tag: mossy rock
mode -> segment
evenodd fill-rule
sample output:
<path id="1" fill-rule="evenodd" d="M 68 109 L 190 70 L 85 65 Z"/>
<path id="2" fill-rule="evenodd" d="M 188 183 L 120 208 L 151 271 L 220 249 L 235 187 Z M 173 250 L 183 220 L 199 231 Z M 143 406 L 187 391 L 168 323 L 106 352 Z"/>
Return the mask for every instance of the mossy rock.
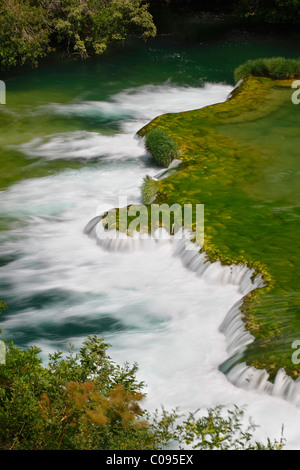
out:
<path id="1" fill-rule="evenodd" d="M 300 253 L 298 236 L 300 228 L 300 197 L 297 176 L 299 172 L 299 157 L 297 151 L 300 146 L 300 117 L 299 108 L 291 103 L 292 80 L 274 80 L 264 77 L 247 77 L 234 91 L 226 102 L 196 110 L 159 116 L 138 132 L 139 136 L 144 136 L 154 129 L 161 129 L 171 137 L 182 151 L 181 156 L 182 163 L 175 173 L 160 182 L 160 189 L 155 202 L 171 204 L 178 203 L 205 204 L 205 249 L 211 261 L 219 260 L 224 264 L 245 263 L 263 274 L 266 288 L 255 290 L 255 296 L 246 297 L 243 307 L 245 325 L 256 339 L 247 349 L 241 359 L 251 365 L 267 369 L 273 379 L 279 368 L 283 367 L 291 377 L 299 376 L 299 366 L 292 363 L 292 342 L 300 337 L 300 325 L 299 292 L 300 274 L 299 267 Z"/>

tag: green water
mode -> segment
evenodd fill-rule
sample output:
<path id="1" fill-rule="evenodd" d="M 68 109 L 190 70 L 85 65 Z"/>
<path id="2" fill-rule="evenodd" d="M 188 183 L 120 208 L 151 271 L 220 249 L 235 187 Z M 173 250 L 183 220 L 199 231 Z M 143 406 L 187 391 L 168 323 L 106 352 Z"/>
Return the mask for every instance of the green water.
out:
<path id="1" fill-rule="evenodd" d="M 98 132 L 104 135 L 114 135 L 118 132 L 122 123 L 128 116 L 115 116 L 96 113 L 60 114 L 49 112 L 44 107 L 55 104 L 75 105 L 87 101 L 110 101 L 111 97 L 126 90 L 151 85 L 158 86 L 163 85 L 191 87 L 200 87 L 208 82 L 234 85 L 233 74 L 234 68 L 250 58 L 280 56 L 295 57 L 300 56 L 300 47 L 293 37 L 277 37 L 272 34 L 253 33 L 213 21 L 206 24 L 203 19 L 190 18 L 182 30 L 177 31 L 179 20 L 169 26 L 168 32 L 147 43 L 132 40 L 125 48 L 112 51 L 108 55 L 84 62 L 65 60 L 53 57 L 42 63 L 38 69 L 24 69 L 12 71 L 2 77 L 7 83 L 7 106 L 0 106 L 0 188 L 5 189 L 22 180 L 56 174 L 68 169 L 93 168 L 93 159 L 68 158 L 46 159 L 41 156 L 27 156 L 17 147 L 22 144 L 57 133 L 67 133 L 79 131 Z M 296 337 L 293 328 L 286 322 L 286 309 L 281 309 L 285 297 L 296 299 L 299 282 L 298 267 L 299 256 L 296 225 L 299 218 L 298 161 L 300 110 L 291 104 L 288 90 L 278 90 L 284 105 L 264 118 L 244 123 L 227 123 L 223 121 L 217 131 L 229 138 L 238 140 L 240 146 L 251 145 L 251 151 L 260 155 L 260 160 L 255 158 L 255 172 L 245 175 L 241 187 L 235 180 L 236 165 L 224 173 L 212 164 L 217 179 L 206 184 L 202 179 L 203 174 L 185 180 L 188 191 L 192 190 L 195 201 L 199 202 L 199 184 L 208 212 L 216 221 L 211 234 L 225 256 L 238 257 L 243 253 L 249 259 L 271 265 L 272 276 L 281 271 L 277 292 L 279 296 L 275 327 L 288 330 L 288 337 Z M 8 229 L 15 222 L 14 215 L 8 212 L 0 220 L 0 228 Z M 264 304 L 257 314 L 265 317 L 276 297 L 265 297 Z M 294 300 L 287 311 L 293 325 L 299 322 Z M 173 181 L 177 199 L 182 183 L 180 175 Z M 276 341 L 288 348 L 289 342 L 276 337 Z M 232 183 L 236 187 L 234 196 L 228 189 Z M 190 140 L 191 127 L 187 124 L 186 134 Z M 2 285 L 1 294 L 5 298 L 6 287 Z M 226 216 L 232 217 L 230 225 L 225 222 Z M 40 306 L 44 303 L 42 295 L 37 302 Z M 281 319 L 282 311 L 285 316 L 283 325 Z M 17 303 L 10 308 L 18 310 Z M 217 143 L 215 151 L 221 152 Z M 28 331 L 28 338 L 34 339 Z M 255 212 L 255 220 L 250 217 Z M 197 124 L 194 136 L 198 133 Z"/>
<path id="2" fill-rule="evenodd" d="M 48 163 L 42 162 L 38 159 L 25 159 L 23 155 L 11 147 L 51 133 L 73 131 L 84 128 L 89 131 L 115 132 L 118 125 L 111 119 L 97 121 L 96 117 L 62 117 L 37 113 L 37 108 L 50 103 L 72 103 L 84 100 L 106 100 L 111 96 L 127 88 L 134 88 L 147 84 L 159 85 L 166 82 L 175 85 L 201 86 L 204 82 L 217 82 L 233 84 L 233 69 L 247 59 L 265 56 L 283 55 L 287 57 L 299 57 L 299 47 L 294 38 L 276 37 L 269 32 L 265 34 L 245 31 L 230 23 L 212 17 L 188 15 L 183 25 L 181 17 L 161 18 L 164 34 L 149 42 L 132 41 L 123 48 L 110 51 L 109 55 L 83 62 L 52 57 L 42 62 L 38 69 L 22 68 L 2 75 L 7 87 L 7 105 L 0 107 L 1 130 L 0 137 L 0 162 L 1 168 L 0 187 L 4 188 L 18 180 L 34 176 L 42 176 L 66 167 L 65 162 Z M 68 166 L 77 167 L 77 163 L 69 161 Z"/>

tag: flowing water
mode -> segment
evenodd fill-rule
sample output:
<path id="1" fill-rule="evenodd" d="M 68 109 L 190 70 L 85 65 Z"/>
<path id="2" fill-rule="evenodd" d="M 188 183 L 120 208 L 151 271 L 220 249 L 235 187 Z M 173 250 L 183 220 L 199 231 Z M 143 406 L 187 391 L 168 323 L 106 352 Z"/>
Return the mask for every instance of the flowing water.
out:
<path id="1" fill-rule="evenodd" d="M 44 65 L 38 71 L 27 71 L 7 80 L 7 105 L 0 110 L 1 130 L 0 140 L 2 173 L 0 211 L 2 222 L 0 257 L 0 296 L 10 307 L 1 317 L 3 336 L 20 347 L 40 346 L 45 361 L 48 353 L 58 349 L 66 351 L 70 342 L 78 348 L 87 335 L 96 334 L 112 344 L 111 355 L 118 362 L 139 362 L 138 377 L 147 383 L 145 406 L 151 411 L 162 404 L 168 409 L 178 406 L 186 412 L 218 405 L 247 405 L 247 413 L 260 427 L 256 433 L 258 439 L 279 438 L 283 422 L 289 448 L 299 448 L 299 409 L 281 398 L 253 390 L 246 391 L 232 385 L 218 367 L 228 356 L 226 339 L 219 329 L 227 313 L 253 285 L 248 272 L 244 270 L 234 273 L 216 264 L 206 270 L 193 268 L 193 261 L 172 242 L 167 241 L 134 250 L 104 249 L 84 233 L 84 227 L 94 217 L 119 204 L 119 197 L 127 197 L 129 203 L 140 203 L 140 185 L 145 174 L 154 175 L 160 171 L 144 151 L 143 142 L 135 138 L 136 131 L 158 114 L 194 109 L 225 100 L 233 88 L 224 55 L 233 66 L 246 59 L 255 49 L 255 54 L 275 55 L 284 50 L 284 46 L 260 44 L 261 50 L 252 44 L 212 44 L 198 48 L 160 40 L 149 46 L 133 45 L 126 53 L 84 64 L 77 63 Z M 234 50 L 239 51 L 239 57 L 232 60 Z M 214 54 L 225 61 L 216 63 Z"/>

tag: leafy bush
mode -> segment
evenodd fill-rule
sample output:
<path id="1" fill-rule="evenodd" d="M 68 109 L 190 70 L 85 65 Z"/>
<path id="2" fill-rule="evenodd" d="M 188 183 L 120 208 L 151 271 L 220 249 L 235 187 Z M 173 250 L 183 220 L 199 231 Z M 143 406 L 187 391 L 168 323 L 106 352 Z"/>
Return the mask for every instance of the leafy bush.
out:
<path id="1" fill-rule="evenodd" d="M 273 58 L 262 58 L 253 60 L 249 60 L 235 69 L 234 76 L 236 81 L 238 81 L 249 76 L 255 76 L 268 77 L 274 79 L 288 79 L 300 77 L 300 59 L 288 59 L 281 57 L 275 57 Z"/>
<path id="2" fill-rule="evenodd" d="M 147 5 L 140 0 L 69 0 L 10 0 L 5 2 L 1 0 L 0 29 L 0 62 L 2 70 L 14 66 L 29 63 L 37 67 L 39 59 L 46 56 L 55 47 L 64 52 L 68 56 L 74 55 L 83 59 L 104 53 L 110 43 L 123 43 L 130 33 L 147 39 L 156 36 L 156 28 Z"/>
<path id="3" fill-rule="evenodd" d="M 145 142 L 145 146 L 147 150 L 153 157 L 158 164 L 165 167 L 169 166 L 173 159 L 177 158 L 179 153 L 179 149 L 175 141 L 162 130 L 160 129 L 152 129 L 146 136 Z"/>
<path id="4" fill-rule="evenodd" d="M 149 204 L 153 201 L 156 196 L 160 186 L 159 182 L 155 180 L 148 175 L 143 179 L 143 181 L 141 187 L 142 196 L 143 204 Z"/>
<path id="5" fill-rule="evenodd" d="M 265 444 L 253 442 L 252 437 L 253 426 L 244 427 L 244 411 L 237 408 L 233 410 L 224 410 L 220 407 L 208 410 L 207 414 L 199 418 L 195 414 L 191 414 L 185 419 L 175 410 L 167 412 L 163 409 L 151 415 L 141 407 L 144 383 L 136 380 L 137 364 L 131 365 L 126 364 L 122 367 L 114 363 L 107 354 L 108 344 L 94 336 L 87 338 L 79 352 L 74 354 L 72 347 L 65 358 L 59 351 L 49 356 L 48 366 L 43 366 L 39 356 L 40 350 L 35 347 L 23 350 L 12 345 L 7 349 L 6 364 L 0 366 L 0 450 L 44 450 L 48 449 L 81 450 L 149 450 L 162 449 L 177 442 L 179 446 L 191 446 L 196 449 L 282 449 L 283 439 Z"/>
<path id="6" fill-rule="evenodd" d="M 0 449 L 32 450 L 43 449 L 95 449 L 99 450 L 122 449 L 148 449 L 157 448 L 166 440 L 159 429 L 159 442 L 156 434 L 148 422 L 147 413 L 141 408 L 140 403 L 144 396 L 142 389 L 144 384 L 136 380 L 137 365 L 120 367 L 113 362 L 107 354 L 108 344 L 95 337 L 89 337 L 84 343 L 78 354 L 74 354 L 71 348 L 68 356 L 64 358 L 60 351 L 49 356 L 49 363 L 47 367 L 43 366 L 39 357 L 40 350 L 35 347 L 24 350 L 11 345 L 7 351 L 6 364 L 0 366 Z M 161 428 L 157 420 L 157 428 Z"/>
<path id="7" fill-rule="evenodd" d="M 46 56 L 51 50 L 50 45 L 50 28 L 48 28 L 48 18 L 43 9 L 40 5 L 35 6 L 31 5 L 29 1 L 11 0 L 8 2 L 1 2 L 0 27 L 0 63 L 2 69 L 7 69 L 12 66 L 22 65 L 26 62 L 30 62 L 33 66 L 37 65 L 39 59 Z"/>
<path id="8" fill-rule="evenodd" d="M 203 450 L 280 450 L 284 447 L 283 428 L 282 428 L 280 440 L 272 442 L 268 438 L 266 444 L 261 443 L 253 440 L 253 433 L 257 427 L 250 419 L 249 426 L 243 424 L 244 418 L 244 410 L 236 406 L 232 409 L 225 409 L 221 406 L 216 407 L 208 409 L 207 414 L 201 417 L 196 417 L 197 413 L 190 413 L 187 419 L 184 420 L 183 425 L 177 425 L 175 433 L 178 437 L 178 441 L 190 445 L 194 449 Z"/>

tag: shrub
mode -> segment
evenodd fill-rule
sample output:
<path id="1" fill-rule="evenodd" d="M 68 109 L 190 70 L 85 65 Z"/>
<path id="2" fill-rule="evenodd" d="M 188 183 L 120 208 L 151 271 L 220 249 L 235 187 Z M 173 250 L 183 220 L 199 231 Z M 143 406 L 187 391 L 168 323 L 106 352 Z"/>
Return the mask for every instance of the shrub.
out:
<path id="1" fill-rule="evenodd" d="M 87 337 L 77 354 L 72 347 L 66 357 L 59 351 L 49 355 L 49 363 L 43 367 L 37 346 L 23 350 L 11 344 L 7 352 L 6 365 L 1 365 L 0 374 L 0 450 L 135 450 L 158 450 L 173 446 L 177 442 L 183 449 L 187 447 L 199 450 L 217 449 L 254 450 L 281 450 L 285 442 L 283 438 L 272 442 L 268 440 L 265 444 L 253 441 L 254 425 L 245 426 L 244 411 L 238 408 L 226 410 L 219 406 L 213 409 L 208 409 L 205 414 L 191 413 L 186 417 L 175 410 L 168 412 L 163 408 L 151 414 L 142 407 L 144 383 L 136 380 L 137 364 L 120 366 L 112 361 L 107 352 L 110 345 L 103 342 L 103 338 Z"/>
<path id="2" fill-rule="evenodd" d="M 235 69 L 234 76 L 236 81 L 238 81 L 249 76 L 259 76 L 268 77 L 274 79 L 288 79 L 300 77 L 300 59 L 288 59 L 281 57 L 274 57 L 272 58 L 262 58 L 253 60 L 249 60 Z"/>
<path id="3" fill-rule="evenodd" d="M 175 141 L 162 130 L 160 129 L 152 129 L 147 135 L 145 141 L 145 146 L 147 150 L 153 157 L 158 164 L 165 167 L 168 167 L 173 159 L 174 159 L 178 156 L 179 150 Z"/>
<path id="4" fill-rule="evenodd" d="M 160 186 L 159 182 L 155 180 L 148 175 L 143 178 L 143 181 L 141 186 L 142 198 L 143 204 L 149 204 L 153 201 L 156 196 Z"/>
<path id="5" fill-rule="evenodd" d="M 0 2 L 0 64 L 3 69 L 27 63 L 37 66 L 40 58 L 45 57 L 51 51 L 58 48 L 67 56 L 77 56 L 84 60 L 93 55 L 103 54 L 111 43 L 123 44 L 127 37 L 132 34 L 148 39 L 156 36 L 156 28 L 147 5 L 141 0 L 44 0 L 11 0 Z"/>

